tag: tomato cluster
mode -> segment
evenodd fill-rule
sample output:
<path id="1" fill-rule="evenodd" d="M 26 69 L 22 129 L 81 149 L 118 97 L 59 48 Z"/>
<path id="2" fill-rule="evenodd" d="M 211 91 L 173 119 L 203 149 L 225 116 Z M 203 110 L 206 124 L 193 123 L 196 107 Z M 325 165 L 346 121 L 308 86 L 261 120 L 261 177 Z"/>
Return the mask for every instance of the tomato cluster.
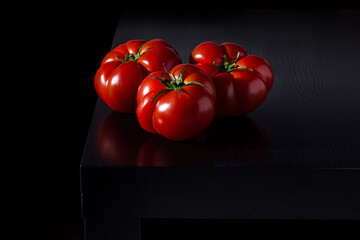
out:
<path id="1" fill-rule="evenodd" d="M 119 112 L 132 113 L 136 112 L 138 120 L 142 128 L 149 132 L 159 134 L 169 139 L 181 141 L 193 138 L 209 126 L 215 116 L 226 117 L 244 115 L 257 109 L 265 100 L 267 94 L 273 83 L 273 71 L 269 63 L 261 57 L 253 55 L 248 55 L 246 49 L 237 44 L 227 42 L 220 45 L 212 42 L 204 42 L 195 47 L 191 53 L 188 64 L 183 64 L 175 49 L 165 41 L 158 38 L 150 41 L 140 40 L 131 40 L 118 46 L 105 56 L 95 76 L 94 81 L 95 88 L 100 98 L 112 109 Z"/>

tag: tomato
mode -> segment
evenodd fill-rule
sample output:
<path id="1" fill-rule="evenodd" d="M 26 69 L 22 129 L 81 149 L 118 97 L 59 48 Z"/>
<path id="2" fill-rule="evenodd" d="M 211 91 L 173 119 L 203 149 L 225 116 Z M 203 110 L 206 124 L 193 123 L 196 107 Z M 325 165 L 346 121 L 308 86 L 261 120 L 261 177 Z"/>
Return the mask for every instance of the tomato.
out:
<path id="1" fill-rule="evenodd" d="M 214 85 L 211 78 L 194 65 L 188 64 L 181 64 L 176 66 L 168 73 L 166 68 L 162 71 L 157 71 L 147 76 L 139 86 L 137 97 L 137 106 L 136 113 L 141 127 L 147 131 L 159 134 L 169 139 L 181 141 L 192 138 L 208 127 L 214 117 L 216 93 Z"/>
<path id="2" fill-rule="evenodd" d="M 211 77 L 216 87 L 216 99 L 215 112 L 216 116 L 224 117 L 242 115 L 248 114 L 256 109 L 265 101 L 267 94 L 272 87 L 273 83 L 273 71 L 269 63 L 264 59 L 258 56 L 248 55 L 246 49 L 237 44 L 227 42 L 220 45 L 212 42 L 204 42 L 195 47 L 190 56 L 190 63 L 194 64 Z"/>
<path id="3" fill-rule="evenodd" d="M 164 66 L 170 69 L 181 63 L 181 60 L 173 47 L 165 41 L 160 39 L 154 39 L 150 41 L 140 40 L 131 40 L 118 46 L 108 53 L 103 59 L 100 67 L 95 74 L 94 83 L 96 91 L 101 99 L 112 109 L 121 112 L 132 113 L 136 111 L 136 98 L 137 90 L 142 80 L 149 74 L 156 71 L 160 71 Z"/>

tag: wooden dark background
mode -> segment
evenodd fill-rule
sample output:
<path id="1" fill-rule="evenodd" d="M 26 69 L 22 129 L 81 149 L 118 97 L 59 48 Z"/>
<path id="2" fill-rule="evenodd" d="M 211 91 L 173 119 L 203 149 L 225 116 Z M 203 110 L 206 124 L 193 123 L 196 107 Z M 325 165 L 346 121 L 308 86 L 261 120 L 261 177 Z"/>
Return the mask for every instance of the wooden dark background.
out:
<path id="1" fill-rule="evenodd" d="M 97 96 L 93 88 L 92 78 L 102 58 L 110 49 L 118 21 L 124 12 L 134 11 L 131 7 L 122 8 L 121 6 L 77 7 L 70 5 L 53 6 L 33 5 L 26 11 L 20 12 L 22 23 L 13 25 L 17 55 L 22 56 L 22 67 L 16 66 L 14 73 L 20 72 L 24 88 L 19 88 L 16 94 L 21 95 L 21 104 L 10 98 L 11 122 L 11 153 L 1 160 L 2 191 L 4 197 L 1 198 L 1 220 L 2 224 L 1 239 L 28 239 L 33 236 L 39 239 L 83 239 L 83 225 L 80 213 L 80 186 L 79 165 Z M 356 3 L 344 1 L 328 1 L 324 4 L 311 1 L 298 1 L 298 4 L 286 1 L 253 1 L 240 4 L 239 8 L 263 8 L 300 9 L 304 11 L 315 9 L 323 9 L 333 11 L 338 9 L 357 8 Z M 348 15 L 350 21 L 359 26 L 359 15 L 356 11 Z M 203 15 L 211 16 L 213 12 L 226 12 L 228 8 L 203 10 Z M 329 46 L 324 45 L 322 52 L 327 47 L 333 48 L 337 55 L 337 40 L 331 39 L 335 43 Z M 319 68 L 323 67 L 310 56 L 305 58 Z M 341 53 L 356 60 L 356 48 L 355 52 Z M 139 12 L 145 10 L 140 8 L 136 10 L 134 16 L 139 22 Z M 352 42 L 351 36 L 345 27 L 344 34 Z M 349 78 L 354 77 L 353 72 L 345 72 Z M 348 68 L 339 61 L 343 71 Z M 353 95 L 350 94 L 346 99 L 351 102 Z M 285 45 L 286 50 L 291 50 L 291 45 Z M 332 63 L 335 72 L 338 64 Z M 279 85 L 278 91 L 286 91 Z M 314 96 L 326 93 L 314 92 Z M 333 101 L 331 96 L 326 96 L 329 101 Z M 272 52 L 265 52 L 270 56 Z M 288 67 L 302 67 L 300 65 Z M 308 36 L 313 36 L 311 31 Z"/>

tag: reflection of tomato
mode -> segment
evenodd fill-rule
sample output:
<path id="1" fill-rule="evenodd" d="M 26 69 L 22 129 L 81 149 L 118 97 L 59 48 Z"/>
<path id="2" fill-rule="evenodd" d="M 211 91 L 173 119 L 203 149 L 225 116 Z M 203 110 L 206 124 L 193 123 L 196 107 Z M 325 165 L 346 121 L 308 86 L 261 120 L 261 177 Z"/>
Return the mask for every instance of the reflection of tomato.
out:
<path id="1" fill-rule="evenodd" d="M 132 40 L 120 45 L 108 53 L 104 58 L 95 76 L 94 81 L 95 88 L 100 98 L 110 107 L 114 110 L 121 112 L 135 112 L 136 108 L 136 94 L 139 85 L 146 75 L 153 72 L 162 70 L 164 66 L 169 69 L 181 63 L 181 60 L 172 46 L 164 40 L 159 39 L 155 39 L 147 42 L 144 40 Z"/>
<path id="2" fill-rule="evenodd" d="M 195 167 L 204 166 L 219 166 L 223 167 L 240 166 L 259 166 L 264 165 L 268 154 L 268 140 L 267 135 L 254 121 L 246 116 L 230 118 L 215 118 L 211 124 L 207 129 L 191 140 L 179 142 L 169 140 L 156 135 L 143 144 L 137 158 L 137 166 L 191 166 Z"/>
<path id="3" fill-rule="evenodd" d="M 151 135 L 142 130 L 138 123 L 135 115 L 125 114 L 113 111 L 103 119 L 96 133 L 96 148 L 99 158 L 100 165 L 132 165 L 136 164 L 137 156 L 143 144 Z"/>
<path id="4" fill-rule="evenodd" d="M 253 121 L 249 118 L 244 116 L 231 118 L 215 118 L 209 127 L 194 138 L 187 141 L 178 142 L 169 140 L 158 135 L 154 135 L 142 130 L 134 115 L 121 113 L 112 111 L 102 120 L 97 130 L 95 142 L 96 150 L 98 157 L 99 165 L 112 166 L 254 166 L 263 165 L 268 153 L 268 141 L 266 133 Z"/>
<path id="5" fill-rule="evenodd" d="M 163 138 L 158 135 L 154 135 L 154 137 L 146 142 L 142 147 L 140 152 L 138 156 L 137 163 L 138 166 L 213 166 L 213 159 L 211 158 L 210 151 L 204 146 L 197 145 L 197 141 L 196 138 L 189 141 L 185 141 L 181 142 L 173 141 Z"/>
<path id="6" fill-rule="evenodd" d="M 190 58 L 190 63 L 194 64 L 202 70 L 212 78 L 216 88 L 216 116 L 230 116 L 243 115 L 252 112 L 264 102 L 268 92 L 271 88 L 273 83 L 273 71 L 269 63 L 259 56 L 247 55 L 247 51 L 240 45 L 232 43 L 224 43 L 219 46 L 215 43 L 211 42 L 205 42 L 198 45 L 192 52 Z"/>
<path id="7" fill-rule="evenodd" d="M 143 129 L 153 133 L 157 133 L 167 138 L 174 140 L 186 140 L 194 137 L 206 128 L 211 122 L 214 116 L 215 90 L 212 80 L 198 68 L 193 65 L 180 64 L 175 67 L 169 72 L 160 72 L 155 72 L 147 76 L 140 85 L 138 90 L 137 99 L 138 104 L 136 113 L 137 113 L 138 120 Z"/>

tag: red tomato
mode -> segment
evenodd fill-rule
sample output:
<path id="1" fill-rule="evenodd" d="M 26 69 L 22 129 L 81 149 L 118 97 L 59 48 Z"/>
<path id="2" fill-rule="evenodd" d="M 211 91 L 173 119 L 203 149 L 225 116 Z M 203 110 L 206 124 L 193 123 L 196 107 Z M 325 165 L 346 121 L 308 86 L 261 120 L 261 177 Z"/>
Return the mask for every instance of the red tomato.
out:
<path id="1" fill-rule="evenodd" d="M 147 42 L 144 40 L 131 40 L 118 46 L 107 54 L 102 61 L 101 65 L 96 74 L 94 80 L 95 88 L 100 98 L 112 109 L 121 112 L 129 112 L 131 113 L 136 111 L 136 96 L 139 85 L 144 78 L 149 74 L 156 71 L 160 71 L 164 66 L 169 69 L 181 63 L 181 59 L 171 45 L 165 41 L 160 39 L 155 39 Z"/>
<path id="2" fill-rule="evenodd" d="M 173 68 L 170 72 L 164 71 L 155 72 L 147 76 L 140 85 L 138 90 L 137 99 L 138 106 L 136 112 L 141 127 L 147 131 L 159 134 L 169 139 L 176 140 L 186 140 L 194 137 L 208 127 L 214 117 L 216 92 L 211 78 L 204 73 L 198 68 L 193 65 L 180 64 Z"/>
<path id="3" fill-rule="evenodd" d="M 216 116 L 221 116 L 225 117 L 229 116 L 244 115 L 253 111 L 259 107 L 265 100 L 268 92 L 271 88 L 273 83 L 273 71 L 269 63 L 259 56 L 248 56 L 246 49 L 237 44 L 227 42 L 220 45 L 212 42 L 204 42 L 195 47 L 190 56 L 190 63 L 194 64 L 207 74 L 212 78 L 216 88 L 216 101 L 215 112 Z"/>

